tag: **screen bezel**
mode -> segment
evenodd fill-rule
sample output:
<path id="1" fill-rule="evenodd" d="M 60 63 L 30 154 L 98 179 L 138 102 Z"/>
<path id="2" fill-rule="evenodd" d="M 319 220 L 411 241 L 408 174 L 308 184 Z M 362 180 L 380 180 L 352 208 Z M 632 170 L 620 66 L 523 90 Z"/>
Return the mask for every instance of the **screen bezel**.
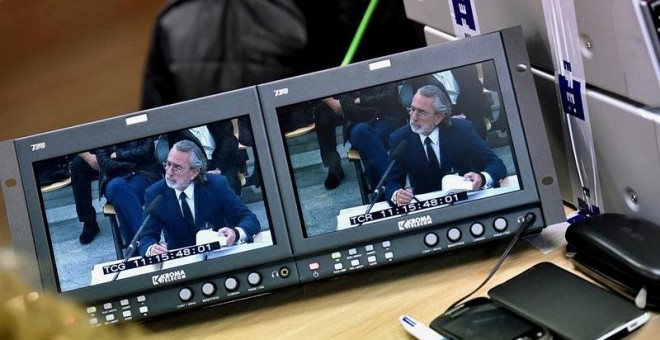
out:
<path id="1" fill-rule="evenodd" d="M 190 127 L 204 125 L 216 121 L 248 116 L 252 127 L 256 153 L 263 181 L 264 203 L 270 216 L 270 231 L 274 245 L 209 260 L 132 277 L 123 278 L 115 282 L 103 283 L 60 293 L 82 302 L 99 300 L 147 291 L 154 288 L 151 276 L 164 271 L 184 269 L 186 273 L 186 281 L 194 280 L 244 268 L 291 258 L 292 254 L 282 211 L 282 206 L 274 172 L 263 120 L 255 86 L 180 103 L 67 128 L 15 140 L 16 157 L 19 165 L 20 179 L 27 206 L 26 220 L 14 223 L 18 226 L 31 226 L 31 233 L 18 232 L 19 237 L 13 238 L 14 246 L 22 256 L 35 257 L 27 261 L 38 264 L 42 287 L 45 291 L 56 292 L 58 286 L 53 255 L 49 242 L 49 232 L 42 210 L 41 197 L 33 168 L 34 162 L 151 136 Z M 46 147 L 33 151 L 31 146 L 40 143 Z M 182 282 L 178 281 L 159 285 L 165 287 Z M 127 124 L 132 120 L 141 121 L 134 124 Z M 33 249 L 33 253 L 19 251 Z M 208 265 L 212 260 L 213 266 Z"/>
<path id="2" fill-rule="evenodd" d="M 512 152 L 517 161 L 521 190 L 471 202 L 469 210 L 457 205 L 429 211 L 434 223 L 429 227 L 473 217 L 473 210 L 485 214 L 519 206 L 541 203 L 544 197 L 550 197 L 555 192 L 559 198 L 555 172 L 551 163 L 531 159 L 530 153 L 547 149 L 547 141 L 528 143 L 524 133 L 533 133 L 534 138 L 543 138 L 543 128 L 538 104 L 524 45 L 507 46 L 504 40 L 514 41 L 521 32 L 502 34 L 498 32 L 423 48 L 350 65 L 265 84 L 258 86 L 273 155 L 287 155 L 284 133 L 280 128 L 277 115 L 277 108 L 377 85 L 491 60 L 494 62 L 511 137 Z M 298 256 L 391 236 L 400 233 L 396 222 L 407 217 L 376 222 L 358 227 L 306 238 L 299 204 L 285 200 L 284 208 L 294 253 Z M 296 197 L 287 157 L 275 157 L 274 162 L 283 197 Z M 558 221 L 557 207 L 562 205 L 556 205 L 542 212 L 551 212 L 547 221 L 540 217 L 539 223 L 546 226 L 549 221 Z M 523 122 L 523 114 L 528 114 L 533 121 Z M 543 180 L 543 188 L 536 187 Z"/>

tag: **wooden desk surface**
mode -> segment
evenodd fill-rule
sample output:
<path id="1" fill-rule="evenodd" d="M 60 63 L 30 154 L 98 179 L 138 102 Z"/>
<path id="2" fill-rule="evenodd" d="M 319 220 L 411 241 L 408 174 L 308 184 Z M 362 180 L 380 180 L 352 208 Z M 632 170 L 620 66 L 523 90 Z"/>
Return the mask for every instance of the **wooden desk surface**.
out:
<path id="1" fill-rule="evenodd" d="M 400 325 L 398 317 L 406 313 L 421 322 L 428 324 L 456 300 L 473 290 L 485 279 L 507 244 L 502 243 L 473 249 L 466 249 L 382 268 L 275 292 L 269 295 L 229 304 L 162 317 L 144 324 L 159 339 L 201 338 L 206 339 L 372 339 L 413 339 Z M 545 255 L 525 241 L 520 240 L 493 278 L 472 297 L 485 296 L 490 288 L 518 274 L 538 262 L 547 261 L 577 273 L 570 261 L 564 257 L 564 248 L 560 247 Z M 648 323 L 630 335 L 631 339 L 653 339 L 660 333 L 660 314 L 653 313 Z"/>

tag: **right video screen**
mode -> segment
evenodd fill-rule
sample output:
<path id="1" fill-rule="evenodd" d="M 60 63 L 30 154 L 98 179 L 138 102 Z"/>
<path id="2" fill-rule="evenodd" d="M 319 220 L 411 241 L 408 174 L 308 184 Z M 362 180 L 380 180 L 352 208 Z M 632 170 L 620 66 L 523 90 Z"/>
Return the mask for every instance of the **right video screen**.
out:
<path id="1" fill-rule="evenodd" d="M 493 60 L 481 62 L 284 106 L 276 109 L 280 128 L 299 121 L 298 130 L 289 128 L 289 138 L 284 139 L 294 192 L 301 216 L 305 237 L 312 237 L 392 219 L 415 215 L 453 205 L 461 204 L 520 190 L 518 165 L 512 146 L 506 112 L 501 100 L 501 92 Z M 314 130 L 306 133 L 303 118 L 311 114 L 314 119 Z"/>

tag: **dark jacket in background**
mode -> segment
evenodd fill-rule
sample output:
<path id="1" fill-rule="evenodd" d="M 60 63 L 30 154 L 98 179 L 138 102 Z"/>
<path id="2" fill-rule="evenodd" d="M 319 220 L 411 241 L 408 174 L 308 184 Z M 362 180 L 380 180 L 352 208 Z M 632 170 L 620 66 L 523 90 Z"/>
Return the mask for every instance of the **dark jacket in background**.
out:
<path id="1" fill-rule="evenodd" d="M 340 65 L 369 1 L 361 0 L 321 0 L 317 1 L 297 0 L 178 0 L 168 1 L 156 19 L 145 67 L 141 107 L 145 109 L 271 81 Z M 380 0 L 353 61 L 359 61 L 424 46 L 422 27 L 406 18 L 402 0 Z"/>
<path id="2" fill-rule="evenodd" d="M 142 109 L 152 108 L 266 82 L 296 74 L 296 59 L 304 48 L 307 40 L 303 14 L 293 0 L 264 1 L 260 0 L 225 1 L 211 0 L 178 0 L 168 1 L 156 19 L 145 67 L 142 95 Z M 208 169 L 218 169 L 230 175 L 229 168 L 243 167 L 247 159 L 247 152 L 238 148 L 239 140 L 235 135 L 233 126 L 229 120 L 206 124 L 216 144 Z M 246 120 L 242 119 L 238 121 L 240 142 L 248 146 L 253 145 L 251 133 Z M 196 138 L 185 131 L 178 131 L 168 134 L 169 147 L 181 139 L 189 139 L 199 144 Z"/>
<path id="3" fill-rule="evenodd" d="M 145 70 L 142 98 L 142 108 L 150 108 L 257 84 L 296 74 L 295 58 L 305 47 L 307 40 L 304 15 L 293 0 L 245 0 L 239 1 L 223 0 L 178 0 L 168 2 L 156 19 Z"/>
<path id="4" fill-rule="evenodd" d="M 146 176 L 150 181 L 155 182 L 162 177 L 162 168 L 156 161 L 154 154 L 154 141 L 150 138 L 144 138 L 144 139 L 123 143 L 119 145 L 101 148 L 97 149 L 95 152 L 99 166 L 100 173 L 99 178 L 99 192 L 101 197 L 104 194 L 106 185 L 111 178 L 120 177 L 128 178 L 135 174 L 141 174 Z M 111 153 L 116 153 L 116 158 L 111 158 Z"/>

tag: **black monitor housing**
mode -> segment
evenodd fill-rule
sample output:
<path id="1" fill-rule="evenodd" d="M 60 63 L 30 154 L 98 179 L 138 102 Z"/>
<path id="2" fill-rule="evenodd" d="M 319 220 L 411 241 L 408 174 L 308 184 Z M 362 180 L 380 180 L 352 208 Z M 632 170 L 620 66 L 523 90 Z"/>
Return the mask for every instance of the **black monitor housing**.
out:
<path id="1" fill-rule="evenodd" d="M 527 228 L 529 232 L 538 232 L 545 226 L 565 220 L 557 183 L 529 63 L 520 29 L 516 28 L 433 46 L 258 86 L 271 147 L 273 151 L 276 170 L 284 205 L 288 228 L 300 276 L 303 282 L 335 276 L 459 248 L 478 245 L 484 242 L 511 237 L 523 216 L 530 212 L 536 215 L 536 222 Z M 441 191 L 409 207 L 392 208 L 384 202 L 376 203 L 367 214 L 370 202 L 364 199 L 356 180 L 347 180 L 334 191 L 326 191 L 322 188 L 326 170 L 318 163 L 310 168 L 296 153 L 297 142 L 287 137 L 280 127 L 301 110 L 309 110 L 323 99 L 393 83 L 399 89 L 401 106 L 409 106 L 411 93 L 405 94 L 404 82 L 441 72 L 476 66 L 494 101 L 493 111 L 499 131 L 488 133 L 488 144 L 501 158 L 506 159 L 507 178 L 501 187 L 468 194 L 467 199 Z M 343 160 L 345 171 L 356 165 L 359 173 L 360 162 Z M 342 136 L 338 132 L 338 145 L 342 147 Z"/>
<path id="2" fill-rule="evenodd" d="M 452 250 L 510 238 L 521 218 L 531 211 L 537 218 L 528 230 L 531 234 L 541 231 L 545 226 L 566 220 L 529 63 L 520 27 L 498 32 L 424 48 L 248 88 L 0 143 L 0 172 L 13 246 L 28 267 L 38 271 L 38 288 L 73 299 L 88 307 L 91 323 L 100 324 L 143 319 L 182 310 L 240 299 L 315 280 L 342 275 L 425 256 L 436 255 Z M 60 240 L 50 206 L 39 186 L 34 166 L 43 161 L 143 138 L 155 138 L 165 133 L 246 117 L 253 136 L 252 159 L 262 178 L 257 199 L 249 206 L 261 212 L 262 244 L 213 257 L 207 249 L 190 249 L 187 254 L 201 252 L 180 259 L 154 264 L 144 257 L 134 259 L 137 268 L 121 270 L 112 241 L 91 243 L 106 257 L 72 271 L 68 266 L 91 245 L 80 245 L 77 239 Z M 376 202 L 368 214 L 357 177 L 350 173 L 336 190 L 326 190 L 323 186 L 325 171 L 318 157 L 318 144 L 313 131 L 294 138 L 284 127 L 290 125 L 292 114 L 313 114 L 306 110 L 324 98 L 394 83 L 399 89 L 405 80 L 467 67 L 477 68 L 493 102 L 491 114 L 497 124 L 488 135 L 489 145 L 506 162 L 507 178 L 500 188 L 457 194 L 444 192 L 430 193 L 415 207 L 392 208 L 385 202 Z M 351 162 L 343 158 L 343 168 L 347 173 L 360 164 L 359 159 Z M 411 94 L 401 90 L 402 106 L 408 106 Z M 338 139 L 344 156 L 349 147 Z"/>
<path id="3" fill-rule="evenodd" d="M 28 268 L 37 269 L 39 276 L 38 288 L 70 298 L 88 307 L 91 323 L 98 324 L 141 319 L 184 309 L 249 297 L 299 282 L 296 272 L 286 227 L 256 90 L 252 87 L 221 94 L 18 139 L 0 144 L 0 153 L 5 161 L 1 164 L 3 189 L 9 218 L 13 246 Z M 107 220 L 99 210 L 97 218 L 102 233 L 90 244 L 82 245 L 77 240 L 83 225 L 76 220 L 66 225 L 55 218 L 58 209 L 67 211 L 70 219 L 75 217 L 75 209 L 71 202 L 63 207 L 56 207 L 57 199 L 46 199 L 37 182 L 36 165 L 43 161 L 64 156 L 73 157 L 78 153 L 133 140 L 158 137 L 169 132 L 239 119 L 247 120 L 254 139 L 250 149 L 255 171 L 259 171 L 263 182 L 247 205 L 259 218 L 261 230 L 253 243 L 212 251 L 217 245 L 191 247 L 172 254 L 171 259 L 140 257 L 138 251 L 126 264 L 117 256 L 127 249 L 117 252 L 112 238 L 102 240 L 101 235 L 110 233 Z M 64 227 L 76 228 L 69 240 L 62 237 Z M 64 199 L 73 199 L 69 192 Z"/>

